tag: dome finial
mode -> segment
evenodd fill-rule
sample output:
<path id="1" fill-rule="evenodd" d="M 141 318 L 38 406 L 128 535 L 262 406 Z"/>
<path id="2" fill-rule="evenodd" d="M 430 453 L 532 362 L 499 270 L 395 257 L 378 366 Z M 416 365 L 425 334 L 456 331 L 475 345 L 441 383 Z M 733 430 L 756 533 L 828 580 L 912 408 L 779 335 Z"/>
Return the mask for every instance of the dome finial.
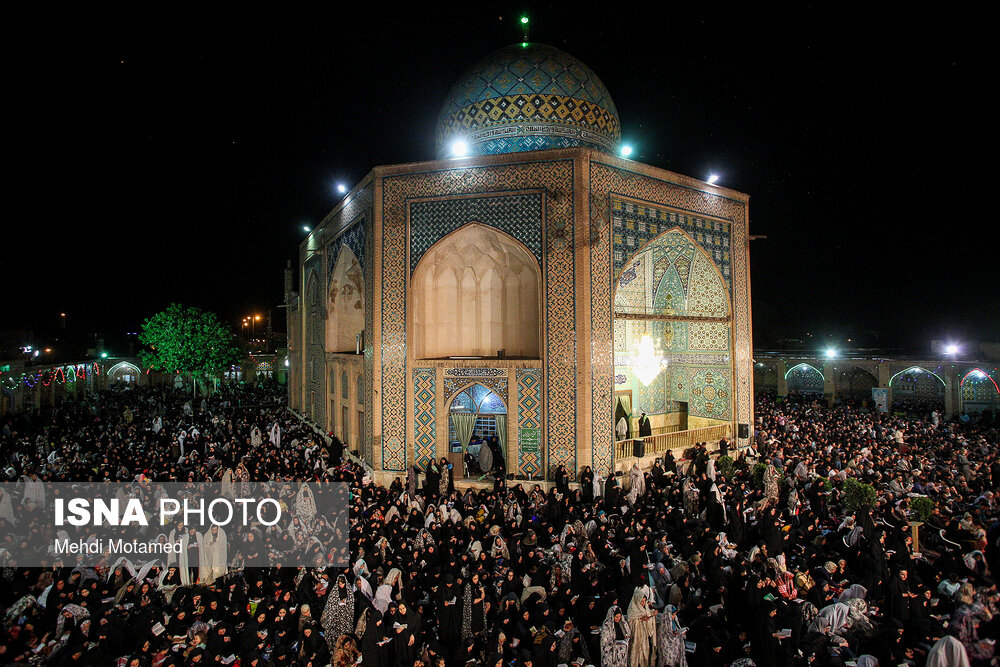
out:
<path id="1" fill-rule="evenodd" d="M 529 28 L 530 24 L 528 15 L 523 15 L 520 19 L 521 29 L 522 27 L 523 42 L 527 43 L 529 40 Z"/>

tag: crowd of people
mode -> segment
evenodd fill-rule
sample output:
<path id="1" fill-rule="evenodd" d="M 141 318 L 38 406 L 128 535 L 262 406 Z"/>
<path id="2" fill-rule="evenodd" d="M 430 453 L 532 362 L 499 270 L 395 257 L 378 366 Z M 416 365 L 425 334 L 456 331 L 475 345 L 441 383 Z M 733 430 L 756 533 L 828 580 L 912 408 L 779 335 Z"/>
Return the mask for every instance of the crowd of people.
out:
<path id="1" fill-rule="evenodd" d="M 176 562 L 144 568 L 102 567 L 18 568 L 2 561 L 0 665 L 292 665 L 466 667 L 588 665 L 616 667 L 823 665 L 963 667 L 995 664 L 1000 553 L 998 430 L 987 419 L 969 423 L 885 415 L 856 407 L 759 397 L 752 446 L 720 452 L 701 446 L 604 479 L 600 471 L 553 469 L 549 486 L 498 476 L 489 488 L 458 488 L 445 460 L 401 475 L 387 487 L 373 483 L 371 472 L 280 404 L 281 387 L 230 390 L 199 401 L 178 390 L 158 388 L 112 390 L 41 417 L 6 415 L 0 423 L 0 467 L 25 490 L 40 481 L 220 480 L 229 474 L 254 480 L 345 481 L 351 483 L 351 567 L 194 569 L 182 582 Z M 0 498 L 0 532 L 18 531 Z M 919 551 L 911 527 L 920 506 Z"/>

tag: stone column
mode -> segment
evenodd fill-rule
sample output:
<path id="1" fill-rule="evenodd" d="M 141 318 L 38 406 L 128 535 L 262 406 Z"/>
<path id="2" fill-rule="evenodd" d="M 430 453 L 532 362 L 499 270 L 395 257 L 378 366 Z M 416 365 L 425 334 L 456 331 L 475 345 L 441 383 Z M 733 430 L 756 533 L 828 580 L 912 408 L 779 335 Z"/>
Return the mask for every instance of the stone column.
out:
<path id="1" fill-rule="evenodd" d="M 945 370 L 944 374 L 945 378 L 945 388 L 944 397 L 945 401 L 944 418 L 948 419 L 961 411 L 961 394 L 960 381 L 957 370 L 953 367 Z"/>
<path id="2" fill-rule="evenodd" d="M 788 386 L 786 376 L 788 370 L 786 361 L 783 358 L 776 361 L 777 383 L 777 397 L 787 397 L 788 393 Z"/>
<path id="3" fill-rule="evenodd" d="M 827 401 L 829 407 L 833 407 L 836 397 L 836 387 L 835 376 L 836 368 L 832 361 L 825 361 L 823 366 L 824 386 L 824 395 Z"/>

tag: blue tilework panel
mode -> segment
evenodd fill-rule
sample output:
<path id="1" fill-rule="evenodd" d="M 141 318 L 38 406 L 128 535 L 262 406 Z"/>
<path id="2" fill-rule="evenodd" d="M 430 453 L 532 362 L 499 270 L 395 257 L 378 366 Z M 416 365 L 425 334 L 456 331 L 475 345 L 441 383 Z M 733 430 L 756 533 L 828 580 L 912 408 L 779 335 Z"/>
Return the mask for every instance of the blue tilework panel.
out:
<path id="1" fill-rule="evenodd" d="M 478 222 L 505 232 L 526 245 L 542 266 L 542 193 L 527 193 L 484 197 L 469 197 L 454 199 L 411 202 L 410 207 L 410 273 L 414 271 L 421 257 L 435 243 L 449 233 L 470 222 Z"/>
<path id="2" fill-rule="evenodd" d="M 541 372 L 537 369 L 516 369 L 516 379 L 518 394 L 517 419 L 518 430 L 527 428 L 540 429 L 542 425 L 542 410 L 541 399 L 542 391 Z M 525 452 L 519 448 L 518 457 L 518 473 L 521 477 L 538 475 L 542 467 L 542 452 Z"/>
<path id="3" fill-rule="evenodd" d="M 684 231 L 701 246 L 718 267 L 727 285 L 727 289 L 731 289 L 732 254 L 731 241 L 731 222 L 710 218 L 703 214 L 695 214 L 687 211 L 613 198 L 611 204 L 611 213 L 614 277 L 619 276 L 627 262 L 652 239 L 672 228 L 678 228 Z"/>
<path id="4" fill-rule="evenodd" d="M 436 438 L 436 372 L 434 368 L 413 368 L 414 402 L 414 450 L 415 462 L 421 469 L 425 469 L 430 460 L 436 456 L 435 446 Z"/>
<path id="5" fill-rule="evenodd" d="M 362 219 L 356 222 L 344 233 L 332 242 L 327 251 L 327 281 L 331 280 L 335 264 L 338 258 L 340 245 L 345 245 L 353 252 L 361 267 L 362 276 L 368 277 L 365 270 L 368 265 L 365 253 L 366 231 L 366 221 Z"/>

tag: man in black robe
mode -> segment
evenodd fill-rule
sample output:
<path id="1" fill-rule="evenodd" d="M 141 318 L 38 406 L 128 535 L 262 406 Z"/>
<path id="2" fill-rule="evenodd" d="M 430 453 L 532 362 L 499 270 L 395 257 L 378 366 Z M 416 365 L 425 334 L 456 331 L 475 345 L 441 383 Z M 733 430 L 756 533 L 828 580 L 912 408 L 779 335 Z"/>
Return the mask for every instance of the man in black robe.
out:
<path id="1" fill-rule="evenodd" d="M 651 436 L 651 424 L 646 412 L 642 412 L 640 417 L 638 421 L 639 431 L 639 436 L 642 437 Z"/>

